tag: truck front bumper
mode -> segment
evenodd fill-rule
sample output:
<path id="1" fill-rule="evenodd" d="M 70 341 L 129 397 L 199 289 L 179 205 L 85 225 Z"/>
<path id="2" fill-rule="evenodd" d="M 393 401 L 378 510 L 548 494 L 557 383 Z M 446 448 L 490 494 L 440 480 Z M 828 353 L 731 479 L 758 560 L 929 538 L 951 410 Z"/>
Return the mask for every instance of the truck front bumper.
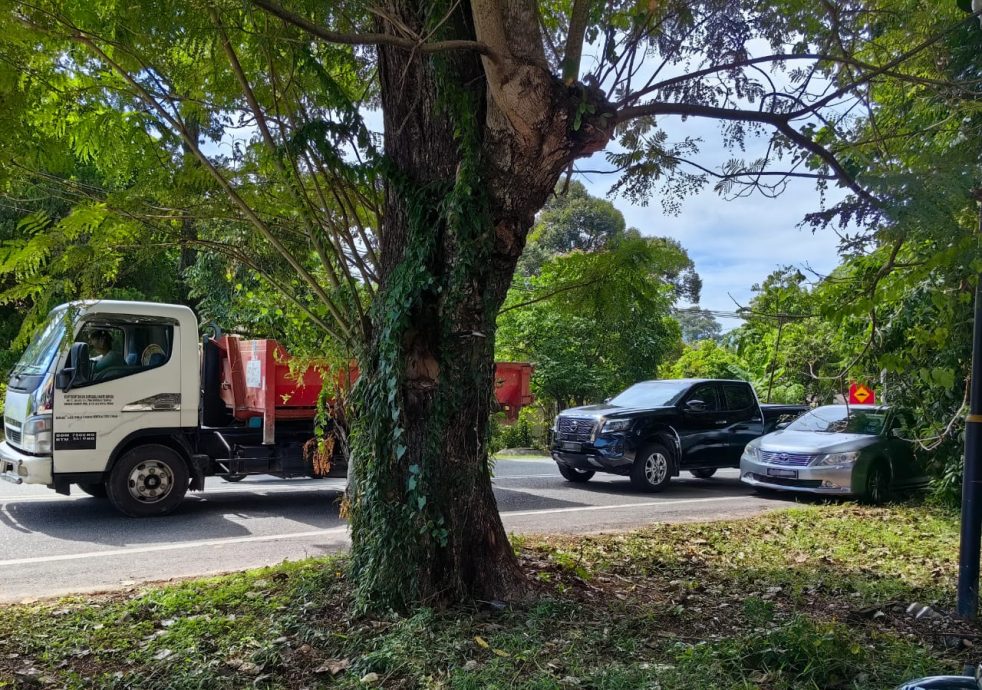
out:
<path id="1" fill-rule="evenodd" d="M 0 444 L 0 479 L 16 484 L 36 484 L 49 485 L 53 484 L 52 473 L 52 456 L 35 456 L 22 453 L 5 441 Z"/>
<path id="2" fill-rule="evenodd" d="M 582 471 L 598 471 L 624 475 L 628 474 L 634 462 L 634 450 L 626 446 L 622 439 L 601 437 L 593 443 L 583 443 L 578 451 L 565 450 L 558 444 L 554 444 L 550 454 L 557 463 Z"/>

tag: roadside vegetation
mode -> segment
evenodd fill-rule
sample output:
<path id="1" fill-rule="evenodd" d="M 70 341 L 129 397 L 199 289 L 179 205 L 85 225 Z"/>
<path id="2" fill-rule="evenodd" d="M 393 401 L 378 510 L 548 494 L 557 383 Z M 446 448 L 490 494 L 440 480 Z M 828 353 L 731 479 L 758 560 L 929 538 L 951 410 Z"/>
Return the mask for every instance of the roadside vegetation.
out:
<path id="1" fill-rule="evenodd" d="M 481 602 L 467 608 L 420 609 L 408 616 L 353 617 L 344 557 L 311 560 L 226 576 L 116 594 L 13 606 L 0 610 L 0 687 L 143 688 L 339 687 L 432 688 L 578 688 L 687 690 L 693 688 L 857 688 L 883 690 L 920 673 L 956 671 L 973 658 L 980 630 L 942 615 L 952 605 L 956 566 L 957 518 L 944 510 L 902 506 L 873 509 L 847 505 L 812 505 L 746 520 L 704 524 L 660 525 L 629 533 L 569 538 L 512 539 L 533 591 L 520 602 Z M 914 603 L 932 606 L 930 614 L 917 619 L 906 610 Z"/>

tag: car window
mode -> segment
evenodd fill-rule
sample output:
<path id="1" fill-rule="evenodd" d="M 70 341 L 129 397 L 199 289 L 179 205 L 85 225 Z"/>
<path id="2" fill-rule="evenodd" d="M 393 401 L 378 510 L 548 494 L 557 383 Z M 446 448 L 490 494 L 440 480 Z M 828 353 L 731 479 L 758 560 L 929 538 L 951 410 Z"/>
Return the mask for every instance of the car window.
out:
<path id="1" fill-rule="evenodd" d="M 739 384 L 722 384 L 725 405 L 727 410 L 744 410 L 754 405 L 755 401 L 749 385 Z"/>
<path id="2" fill-rule="evenodd" d="M 702 384 L 695 387 L 686 398 L 686 402 L 697 400 L 701 400 L 705 405 L 705 411 L 718 411 L 719 407 L 716 390 L 716 384 Z"/>
<path id="3" fill-rule="evenodd" d="M 85 324 L 76 338 L 76 342 L 84 342 L 88 344 L 89 359 L 88 378 L 83 381 L 75 380 L 75 388 L 130 376 L 162 366 L 169 361 L 173 348 L 174 330 L 172 325 L 150 323 L 128 324 L 100 323 L 93 322 Z"/>

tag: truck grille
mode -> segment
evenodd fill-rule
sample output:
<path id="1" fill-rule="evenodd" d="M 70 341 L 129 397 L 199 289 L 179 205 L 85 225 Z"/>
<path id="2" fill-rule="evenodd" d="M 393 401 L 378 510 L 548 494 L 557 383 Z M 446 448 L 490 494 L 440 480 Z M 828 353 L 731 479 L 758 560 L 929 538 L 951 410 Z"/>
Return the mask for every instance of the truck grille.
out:
<path id="1" fill-rule="evenodd" d="M 768 451 L 760 450 L 760 458 L 762 462 L 774 465 L 791 466 L 808 466 L 817 456 L 809 454 L 791 453 L 773 451 Z"/>
<path id="2" fill-rule="evenodd" d="M 22 438 L 22 431 L 21 424 L 9 417 L 4 417 L 4 431 L 5 437 L 11 444 L 20 445 Z"/>
<path id="3" fill-rule="evenodd" d="M 593 418 L 561 417 L 559 418 L 557 438 L 561 441 L 587 442 L 591 440 L 596 422 Z"/>

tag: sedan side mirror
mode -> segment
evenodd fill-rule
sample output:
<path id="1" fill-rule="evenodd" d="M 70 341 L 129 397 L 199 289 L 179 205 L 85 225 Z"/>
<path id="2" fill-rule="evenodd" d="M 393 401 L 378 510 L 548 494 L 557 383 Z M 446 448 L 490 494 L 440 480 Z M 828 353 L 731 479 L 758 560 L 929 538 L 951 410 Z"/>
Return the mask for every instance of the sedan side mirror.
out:
<path id="1" fill-rule="evenodd" d="M 783 430 L 787 428 L 790 424 L 792 422 L 788 421 L 783 421 L 775 425 L 775 430 Z"/>
<path id="2" fill-rule="evenodd" d="M 686 406 L 687 411 L 697 412 L 701 412 L 706 411 L 706 405 L 704 401 L 696 399 L 687 401 Z"/>
<path id="3" fill-rule="evenodd" d="M 76 342 L 71 347 L 65 367 L 56 373 L 56 387 L 66 393 L 79 384 L 88 382 L 91 375 L 91 361 L 88 355 L 88 344 L 83 342 Z"/>

